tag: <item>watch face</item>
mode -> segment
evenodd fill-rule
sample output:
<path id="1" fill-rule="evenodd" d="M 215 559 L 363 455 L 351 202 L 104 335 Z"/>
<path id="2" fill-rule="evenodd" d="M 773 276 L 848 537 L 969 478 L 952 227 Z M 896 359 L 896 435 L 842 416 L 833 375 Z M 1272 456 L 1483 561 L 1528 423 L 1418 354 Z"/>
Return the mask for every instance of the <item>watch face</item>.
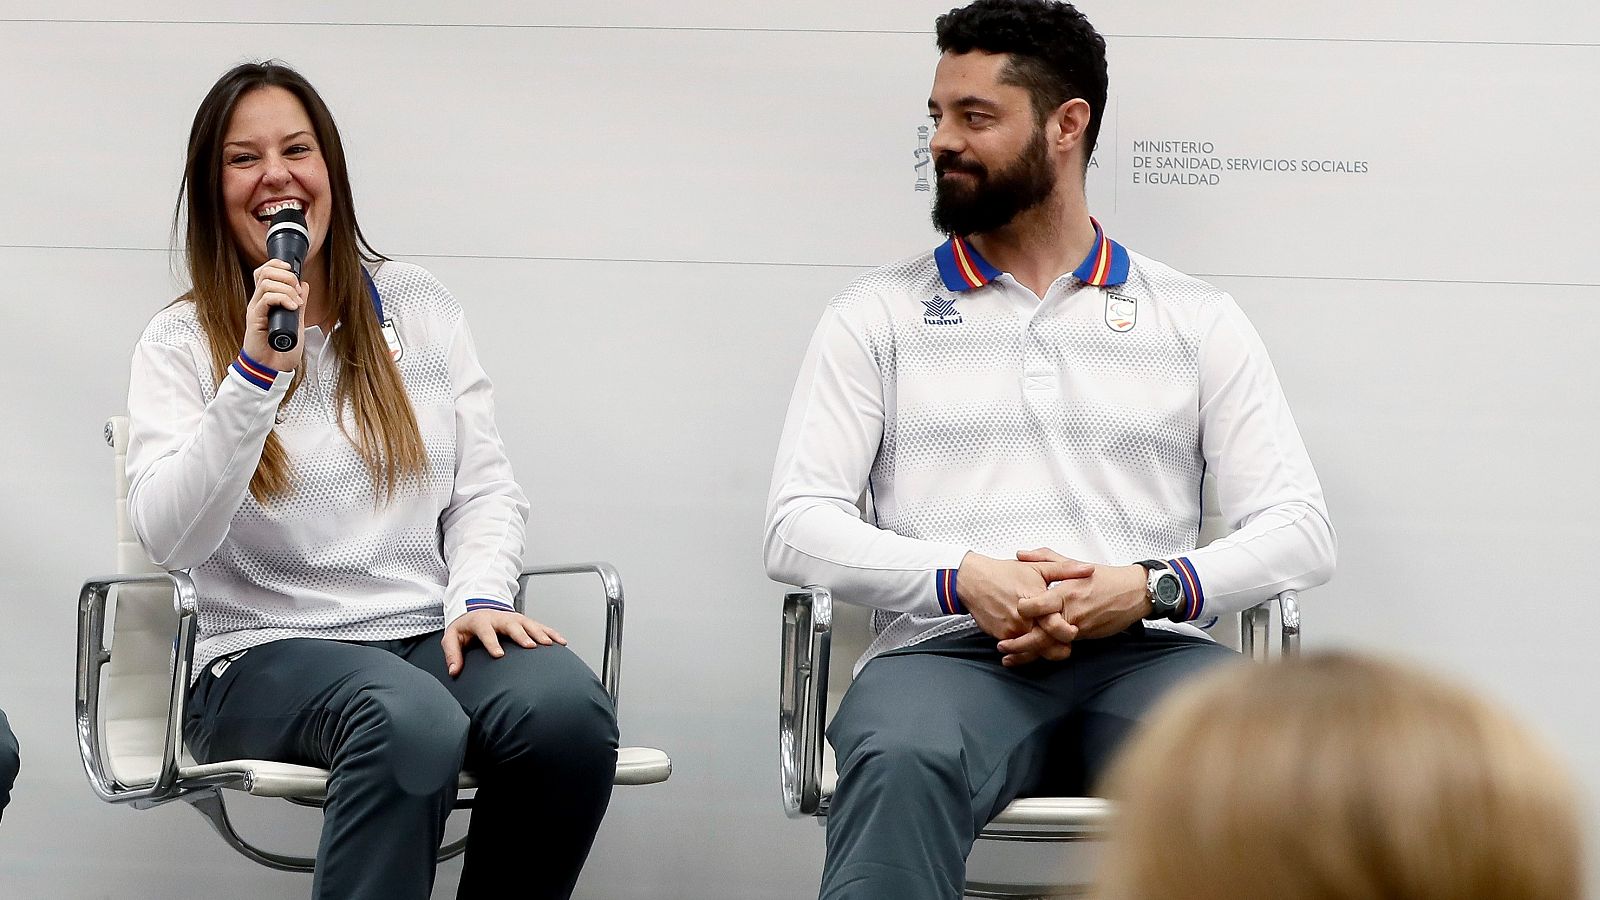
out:
<path id="1" fill-rule="evenodd" d="M 1155 587 L 1155 595 L 1157 600 L 1164 605 L 1170 606 L 1175 605 L 1180 594 L 1180 589 L 1177 577 L 1170 573 L 1165 573 L 1157 579 Z"/>

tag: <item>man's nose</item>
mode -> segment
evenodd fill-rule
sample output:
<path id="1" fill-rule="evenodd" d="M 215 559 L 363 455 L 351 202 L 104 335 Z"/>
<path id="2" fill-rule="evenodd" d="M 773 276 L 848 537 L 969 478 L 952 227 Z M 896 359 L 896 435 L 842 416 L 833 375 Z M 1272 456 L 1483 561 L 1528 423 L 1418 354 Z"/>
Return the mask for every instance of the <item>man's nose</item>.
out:
<path id="1" fill-rule="evenodd" d="M 959 139 L 954 128 L 941 125 L 936 125 L 930 140 L 929 146 L 936 160 L 943 154 L 958 154 L 966 145 Z"/>

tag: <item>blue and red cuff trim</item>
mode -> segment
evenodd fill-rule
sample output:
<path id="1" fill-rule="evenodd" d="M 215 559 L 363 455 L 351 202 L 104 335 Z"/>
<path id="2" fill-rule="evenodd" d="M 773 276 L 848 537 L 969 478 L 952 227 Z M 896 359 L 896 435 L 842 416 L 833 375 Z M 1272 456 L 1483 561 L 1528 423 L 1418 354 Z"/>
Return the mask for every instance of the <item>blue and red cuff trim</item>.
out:
<path id="1" fill-rule="evenodd" d="M 935 571 L 935 585 L 937 602 L 941 611 L 944 615 L 964 615 L 968 612 L 957 596 L 957 569 L 940 569 Z"/>
<path id="2" fill-rule="evenodd" d="M 508 612 L 515 611 L 513 604 L 500 600 L 488 598 L 469 598 L 466 603 L 466 608 L 468 612 L 480 609 L 487 609 Z"/>
<path id="3" fill-rule="evenodd" d="M 264 390 L 270 389 L 279 373 L 279 371 L 258 363 L 241 351 L 237 359 L 232 363 L 231 368 L 248 382 Z"/>
<path id="4" fill-rule="evenodd" d="M 1191 561 L 1186 556 L 1167 561 L 1178 576 L 1184 601 L 1182 621 L 1193 621 L 1201 617 L 1204 612 L 1205 597 L 1200 579 Z"/>

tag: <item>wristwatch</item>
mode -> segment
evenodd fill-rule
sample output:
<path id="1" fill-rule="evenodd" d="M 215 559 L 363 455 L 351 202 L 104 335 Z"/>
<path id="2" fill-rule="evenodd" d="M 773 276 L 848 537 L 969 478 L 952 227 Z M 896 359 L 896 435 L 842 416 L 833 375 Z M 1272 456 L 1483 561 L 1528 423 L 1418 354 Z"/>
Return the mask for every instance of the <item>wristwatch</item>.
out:
<path id="1" fill-rule="evenodd" d="M 1147 569 L 1147 596 L 1152 604 L 1152 611 L 1145 618 L 1150 620 L 1165 619 L 1176 622 L 1183 622 L 1183 603 L 1181 587 L 1178 576 L 1167 563 L 1157 560 L 1146 560 L 1137 563 Z"/>

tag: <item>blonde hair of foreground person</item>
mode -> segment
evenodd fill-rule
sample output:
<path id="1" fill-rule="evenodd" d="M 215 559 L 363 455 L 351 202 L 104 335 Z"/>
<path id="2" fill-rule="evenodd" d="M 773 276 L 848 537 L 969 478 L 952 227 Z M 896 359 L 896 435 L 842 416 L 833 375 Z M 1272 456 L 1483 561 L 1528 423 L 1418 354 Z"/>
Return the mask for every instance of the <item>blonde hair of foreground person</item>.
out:
<path id="1" fill-rule="evenodd" d="M 1571 900 L 1581 895 L 1582 852 L 1574 783 L 1546 746 L 1499 708 L 1440 678 L 1395 664 L 1344 654 L 1317 654 L 1277 664 L 1229 666 L 1162 705 L 1111 772 L 1105 793 L 1119 804 L 1115 828 L 1100 874 L 1100 900 L 1388 900 Z"/>

